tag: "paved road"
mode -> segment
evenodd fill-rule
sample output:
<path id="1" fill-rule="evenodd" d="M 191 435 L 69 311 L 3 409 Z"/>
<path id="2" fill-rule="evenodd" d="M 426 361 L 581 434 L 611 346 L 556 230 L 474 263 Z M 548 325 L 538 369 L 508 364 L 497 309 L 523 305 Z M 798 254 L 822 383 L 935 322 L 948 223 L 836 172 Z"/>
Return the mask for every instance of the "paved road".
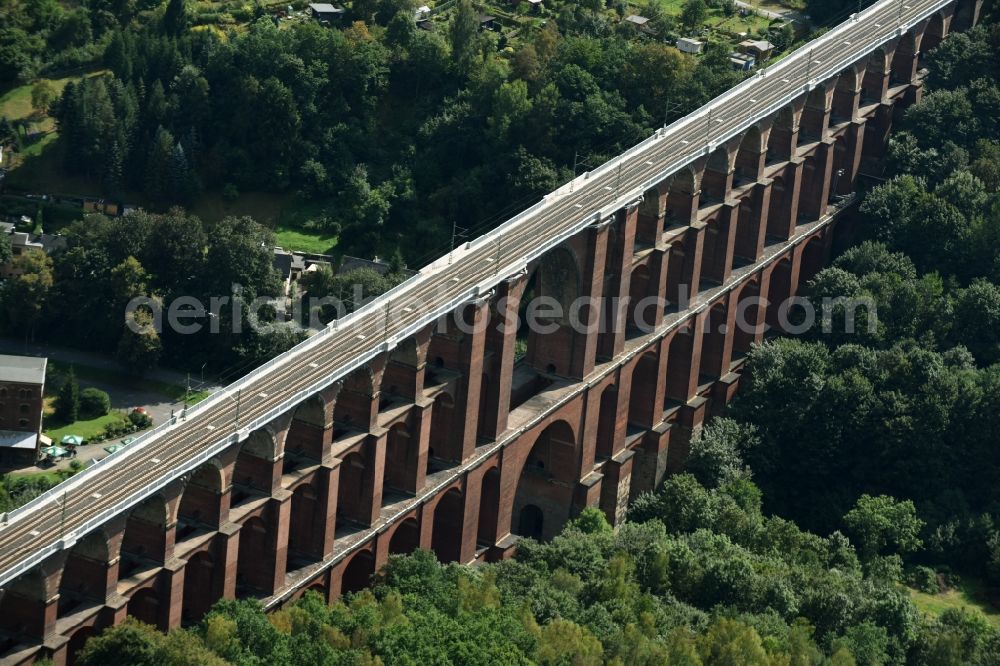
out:
<path id="1" fill-rule="evenodd" d="M 900 19 L 904 24 L 919 21 L 947 3 L 943 0 L 911 0 L 905 6 L 895 0 L 883 0 L 862 14 L 862 19 L 834 30 L 758 75 L 591 173 L 583 175 L 492 232 L 462 247 L 452 258 L 432 264 L 382 298 L 341 321 L 214 396 L 189 413 L 186 420 L 106 460 L 103 464 L 73 478 L 50 497 L 10 516 L 8 524 L 0 529 L 0 585 L 153 492 L 314 393 L 463 303 L 469 302 L 549 249 L 639 197 L 645 190 L 712 148 L 712 143 L 738 134 L 760 118 L 775 112 L 806 90 L 807 79 L 825 79 L 894 36 Z M 61 531 L 60 506 L 55 497 L 66 497 L 65 530 Z"/>

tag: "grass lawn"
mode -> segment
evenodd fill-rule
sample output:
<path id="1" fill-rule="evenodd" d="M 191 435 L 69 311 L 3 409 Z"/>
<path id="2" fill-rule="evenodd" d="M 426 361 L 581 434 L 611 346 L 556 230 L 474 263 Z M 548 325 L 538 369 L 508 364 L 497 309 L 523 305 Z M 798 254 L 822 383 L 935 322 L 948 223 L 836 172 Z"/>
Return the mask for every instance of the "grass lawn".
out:
<path id="1" fill-rule="evenodd" d="M 126 418 L 122 412 L 113 411 L 107 415 L 93 419 L 79 421 L 66 425 L 57 422 L 51 423 L 45 423 L 44 433 L 52 439 L 54 445 L 58 445 L 62 437 L 68 435 L 77 435 L 88 440 L 105 433 L 105 425 L 124 422 Z"/>
<path id="2" fill-rule="evenodd" d="M 275 229 L 277 244 L 285 249 L 320 254 L 331 254 L 337 245 L 338 237 L 318 232 L 291 227 L 279 224 Z"/>
<path id="3" fill-rule="evenodd" d="M 935 595 L 923 593 L 908 587 L 910 596 L 917 608 L 923 613 L 935 616 L 949 609 L 964 609 L 968 611 L 979 612 L 983 614 L 993 627 L 1000 629 L 1000 609 L 996 608 L 987 602 L 980 581 L 966 578 L 962 580 L 961 584 L 957 587 Z"/>

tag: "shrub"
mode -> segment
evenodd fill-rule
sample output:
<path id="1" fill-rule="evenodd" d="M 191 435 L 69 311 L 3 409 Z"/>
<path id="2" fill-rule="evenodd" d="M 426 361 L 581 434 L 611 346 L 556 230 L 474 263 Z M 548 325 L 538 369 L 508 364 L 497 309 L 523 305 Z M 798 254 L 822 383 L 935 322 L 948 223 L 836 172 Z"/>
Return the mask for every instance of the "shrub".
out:
<path id="1" fill-rule="evenodd" d="M 152 421 L 151 417 L 144 413 L 137 411 L 133 411 L 127 416 L 130 422 L 136 429 L 144 429 L 152 426 Z"/>
<path id="2" fill-rule="evenodd" d="M 922 592 L 929 594 L 936 594 L 940 592 L 937 574 L 932 568 L 925 566 L 915 566 L 908 572 L 907 579 L 907 583 L 912 587 Z"/>
<path id="3" fill-rule="evenodd" d="M 87 418 L 96 418 L 110 413 L 111 405 L 110 397 L 107 392 L 91 387 L 80 390 L 79 401 L 79 410 L 81 415 Z"/>

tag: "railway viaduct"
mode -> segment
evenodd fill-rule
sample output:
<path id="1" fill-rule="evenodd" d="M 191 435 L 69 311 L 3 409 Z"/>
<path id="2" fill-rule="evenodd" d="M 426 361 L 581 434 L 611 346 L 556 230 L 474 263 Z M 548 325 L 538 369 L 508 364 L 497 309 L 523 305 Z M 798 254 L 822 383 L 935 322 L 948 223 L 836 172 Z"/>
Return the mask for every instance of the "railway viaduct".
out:
<path id="1" fill-rule="evenodd" d="M 331 599 L 364 586 L 390 555 L 428 547 L 443 561 L 469 563 L 507 558 L 522 535 L 548 539 L 585 506 L 599 507 L 614 524 L 622 520 L 628 501 L 683 464 L 691 434 L 735 393 L 744 356 L 767 328 L 780 329 L 779 305 L 823 266 L 829 256 L 834 230 L 862 168 L 878 169 L 894 117 L 921 97 L 920 59 L 950 32 L 976 23 L 982 1 L 885 0 L 593 173 L 583 175 L 490 235 L 423 269 L 417 277 L 252 374 L 196 409 L 5 518 L 0 534 L 0 652 L 2 663 L 29 663 L 45 655 L 69 664 L 88 636 L 131 615 L 165 630 L 198 620 L 217 599 L 252 596 L 275 608 L 313 588 Z M 549 316 L 547 332 L 527 332 L 515 323 L 520 305 L 533 296 L 547 296 L 568 307 L 586 297 L 582 319 L 605 326 L 572 326 L 567 314 Z M 415 305 L 432 280 L 439 294 Z M 734 326 L 738 314 L 755 328 Z"/>

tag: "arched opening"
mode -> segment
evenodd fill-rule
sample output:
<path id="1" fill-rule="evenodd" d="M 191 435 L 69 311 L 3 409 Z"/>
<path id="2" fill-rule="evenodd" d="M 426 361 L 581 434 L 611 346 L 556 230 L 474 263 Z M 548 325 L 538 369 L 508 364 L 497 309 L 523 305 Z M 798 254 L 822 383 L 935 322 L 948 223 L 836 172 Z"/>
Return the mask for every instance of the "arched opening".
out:
<path id="1" fill-rule="evenodd" d="M 0 596 L 0 654 L 5 654 L 13 647 L 29 638 L 31 642 L 39 642 L 44 638 L 47 601 L 51 598 L 46 578 L 40 567 L 37 567 L 8 583 Z"/>
<path id="2" fill-rule="evenodd" d="M 167 508 L 163 497 L 157 494 L 151 497 L 135 508 L 128 515 L 122 540 L 118 572 L 119 581 L 136 573 L 162 565 L 164 561 L 166 542 Z"/>
<path id="3" fill-rule="evenodd" d="M 243 523 L 240 527 L 236 582 L 239 596 L 257 596 L 272 593 L 274 586 L 273 571 L 271 565 L 273 558 L 269 556 L 270 546 L 269 526 L 258 516 L 254 516 Z"/>
<path id="4" fill-rule="evenodd" d="M 522 507 L 518 517 L 518 525 L 517 534 L 537 540 L 542 540 L 544 533 L 544 512 L 537 506 L 533 504 L 529 504 Z"/>
<path id="5" fill-rule="evenodd" d="M 550 384 L 552 380 L 546 374 L 570 375 L 572 371 L 572 364 L 577 337 L 570 320 L 572 307 L 579 293 L 580 278 L 575 255 L 566 247 L 557 247 L 545 255 L 537 264 L 529 279 L 519 305 L 516 349 L 521 360 L 515 369 L 511 389 L 511 409 L 515 408 Z M 589 321 L 592 314 L 589 307 L 580 311 L 580 321 Z"/>
<path id="6" fill-rule="evenodd" d="M 782 306 L 791 296 L 791 279 L 792 263 L 790 258 L 784 257 L 773 269 L 770 276 L 768 291 L 768 303 L 766 307 L 766 316 L 765 320 L 769 330 L 780 332 L 782 328 L 779 322 L 779 310 Z M 786 313 L 789 308 L 785 307 Z"/>
<path id="7" fill-rule="evenodd" d="M 838 77 L 834 92 L 831 110 L 833 118 L 838 122 L 844 122 L 852 120 L 857 113 L 858 91 L 858 70 L 852 66 L 842 71 Z"/>
<path id="8" fill-rule="evenodd" d="M 887 73 L 889 68 L 886 51 L 880 46 L 869 57 L 865 68 L 865 72 L 862 82 L 862 99 L 867 102 L 879 102 L 886 96 L 888 81 Z"/>
<path id="9" fill-rule="evenodd" d="M 771 130 L 767 146 L 767 163 L 774 163 L 788 161 L 796 154 L 797 130 L 794 107 L 786 106 L 778 112 Z"/>
<path id="10" fill-rule="evenodd" d="M 460 428 L 455 427 L 457 417 L 454 400 L 451 395 L 442 391 L 435 399 L 432 409 L 430 434 L 426 469 L 428 474 L 448 468 L 461 461 L 462 455 L 462 433 Z"/>
<path id="11" fill-rule="evenodd" d="M 351 372 L 345 380 L 338 394 L 334 407 L 334 420 L 346 427 L 366 431 L 372 427 L 378 409 L 374 373 L 370 367 L 366 365 Z"/>
<path id="12" fill-rule="evenodd" d="M 962 31 L 967 30 L 975 26 L 978 18 L 977 5 L 977 0 L 959 0 L 953 19 L 952 29 Z"/>
<path id="13" fill-rule="evenodd" d="M 224 485 L 222 471 L 211 462 L 207 462 L 198 467 L 184 486 L 178 512 L 178 522 L 175 539 L 179 542 L 194 535 L 200 531 L 218 529 L 220 525 L 222 509 L 221 505 Z"/>
<path id="14" fill-rule="evenodd" d="M 614 455 L 616 442 L 615 437 L 617 422 L 618 393 L 617 386 L 613 384 L 606 387 L 601 393 L 595 454 L 598 459 L 608 459 Z"/>
<path id="15" fill-rule="evenodd" d="M 161 610 L 158 595 L 154 588 L 144 588 L 135 592 L 128 601 L 127 610 L 127 615 L 132 617 L 142 622 L 155 626 L 159 626 Z"/>
<path id="16" fill-rule="evenodd" d="M 729 154 L 726 146 L 720 146 L 709 157 L 702 180 L 702 204 L 709 203 L 718 203 L 726 200 L 732 185 L 732 173 Z"/>
<path id="17" fill-rule="evenodd" d="M 104 605 L 108 589 L 108 568 L 109 556 L 106 537 L 101 531 L 91 533 L 72 547 L 64 565 L 59 587 L 58 617 L 65 617 L 80 609 L 94 606 Z"/>
<path id="18" fill-rule="evenodd" d="M 833 147 L 834 153 L 834 163 L 832 171 L 830 193 L 831 195 L 848 195 L 853 189 L 852 175 L 854 171 L 854 153 L 851 149 L 848 139 L 844 133 L 837 137 Z"/>
<path id="19" fill-rule="evenodd" d="M 288 551 L 286 561 L 286 572 L 314 562 L 321 560 L 324 554 L 324 536 L 328 530 L 323 523 L 325 516 L 324 507 L 320 495 L 311 484 L 303 484 L 295 488 L 291 501 L 288 538 Z"/>
<path id="20" fill-rule="evenodd" d="M 907 32 L 900 39 L 893 53 L 891 67 L 891 84 L 896 85 L 908 84 L 914 80 L 917 70 L 917 54 L 914 36 L 912 32 Z"/>
<path id="21" fill-rule="evenodd" d="M 738 360 L 743 358 L 749 353 L 751 346 L 761 331 L 762 324 L 761 319 L 762 309 L 759 280 L 755 279 L 744 284 L 737 297 L 736 304 L 735 330 L 733 340 L 732 356 L 733 360 Z"/>
<path id="22" fill-rule="evenodd" d="M 681 237 L 675 240 L 670 246 L 668 262 L 666 296 L 668 302 L 664 312 L 677 312 L 688 307 L 692 300 L 696 297 L 699 285 L 690 284 L 694 273 L 696 259 L 701 259 L 697 256 L 694 233 L 686 233 Z"/>
<path id="23" fill-rule="evenodd" d="M 285 452 L 283 473 L 288 473 L 297 467 L 316 462 L 321 461 L 323 457 L 326 407 L 323 400 L 318 394 L 303 403 L 296 409 L 286 436 L 284 452 Z"/>
<path id="24" fill-rule="evenodd" d="M 692 385 L 696 385 L 696 382 L 692 382 L 691 371 L 694 338 L 692 327 L 689 325 L 675 332 L 669 343 L 668 349 L 667 378 L 665 408 L 669 408 L 672 403 L 686 404 L 693 395 Z"/>
<path id="25" fill-rule="evenodd" d="M 67 646 L 67 665 L 72 666 L 78 663 L 80 654 L 89 638 L 97 634 L 97 630 L 92 626 L 84 626 L 74 632 L 71 636 Z"/>
<path id="26" fill-rule="evenodd" d="M 423 364 L 418 352 L 417 343 L 414 337 L 409 337 L 399 344 L 391 353 L 382 378 L 382 394 L 390 399 L 399 398 L 410 400 L 414 399 L 418 390 L 419 370 Z"/>
<path id="27" fill-rule="evenodd" d="M 825 84 L 816 87 L 809 94 L 801 115 L 800 130 L 801 142 L 808 143 L 820 141 L 826 137 L 829 121 L 829 93 Z"/>
<path id="28" fill-rule="evenodd" d="M 650 272 L 647 264 L 640 264 L 632 269 L 629 285 L 629 310 L 631 314 L 627 321 L 627 329 L 631 332 L 649 332 L 656 326 L 656 306 L 655 299 L 648 299 L 654 303 L 643 300 L 651 295 L 650 276 Z"/>
<path id="29" fill-rule="evenodd" d="M 744 134 L 737 154 L 734 181 L 734 186 L 755 182 L 760 178 L 765 161 L 765 154 L 761 132 L 757 126 L 753 126 Z"/>
<path id="30" fill-rule="evenodd" d="M 931 16 L 921 41 L 921 54 L 927 54 L 938 47 L 944 39 L 945 33 L 944 17 L 940 11 Z"/>
<path id="31" fill-rule="evenodd" d="M 627 326 L 627 322 L 621 322 L 620 296 L 622 292 L 622 281 L 630 270 L 631 257 L 625 257 L 626 235 L 622 216 L 616 214 L 607 229 L 607 244 L 604 263 L 602 311 L 598 337 L 597 357 L 601 359 L 612 359 L 616 352 L 616 341 L 622 326 Z M 561 304 L 567 314 L 569 303 Z"/>
<path id="32" fill-rule="evenodd" d="M 413 439 L 410 432 L 405 423 L 396 423 L 390 429 L 387 435 L 385 466 L 384 489 L 399 493 L 412 495 L 418 490 L 416 486 L 419 454 L 419 442 Z M 387 493 L 383 490 L 383 505 L 391 497 L 391 493 Z"/>
<path id="33" fill-rule="evenodd" d="M 525 461 L 519 478 L 513 506 L 513 516 L 518 517 L 527 505 L 539 506 L 543 514 L 542 538 L 548 539 L 558 534 L 569 518 L 573 500 L 574 489 L 576 485 L 579 465 L 575 433 L 566 421 L 556 421 L 545 428 L 539 435 Z M 519 524 L 516 533 L 521 534 Z"/>
<path id="34" fill-rule="evenodd" d="M 799 283 L 802 284 L 812 279 L 824 266 L 826 262 L 826 252 L 824 239 L 819 235 L 811 237 L 803 250 L 799 279 Z"/>
<path id="35" fill-rule="evenodd" d="M 389 542 L 389 552 L 392 554 L 408 554 L 416 550 L 419 546 L 419 542 L 420 534 L 419 525 L 416 519 L 411 517 L 403 521 L 398 525 Z"/>
<path id="36" fill-rule="evenodd" d="M 685 226 L 691 222 L 695 213 L 695 203 L 698 196 L 697 181 L 694 171 L 689 167 L 685 167 L 675 174 L 670 182 L 666 203 L 666 226 L 678 225 Z"/>
<path id="37" fill-rule="evenodd" d="M 372 577 L 375 572 L 375 562 L 374 557 L 370 551 L 361 551 L 354 555 L 344 570 L 342 577 L 341 590 L 342 594 L 357 592 L 366 588 L 371 584 Z"/>
<path id="38" fill-rule="evenodd" d="M 652 428 L 663 417 L 659 402 L 656 398 L 659 370 L 659 359 L 655 350 L 646 352 L 639 357 L 632 372 L 629 398 L 628 422 L 646 429 Z"/>
<path id="39" fill-rule="evenodd" d="M 731 211 L 727 209 L 721 209 L 710 218 L 706 219 L 707 226 L 704 231 L 701 281 L 722 284 L 729 277 L 731 266 L 731 260 L 729 244 L 730 240 Z"/>
<path id="40" fill-rule="evenodd" d="M 767 229 L 765 237 L 765 245 L 771 245 L 781 242 L 794 234 L 795 220 L 790 219 L 792 215 L 792 203 L 793 194 L 792 190 L 793 184 L 786 180 L 783 173 L 774 175 L 771 190 L 771 195 L 768 208 Z"/>
<path id="41" fill-rule="evenodd" d="M 443 495 L 436 505 L 433 516 L 432 537 L 432 549 L 440 561 L 445 563 L 460 560 L 462 543 L 464 532 L 464 507 L 465 501 L 464 494 L 456 488 L 452 488 Z"/>
<path id="42" fill-rule="evenodd" d="M 497 540 L 497 530 L 498 514 L 500 510 L 500 471 L 494 467 L 483 475 L 480 494 L 480 502 L 478 515 L 477 542 L 490 546 L 495 545 Z"/>
<path id="43" fill-rule="evenodd" d="M 270 432 L 263 429 L 253 432 L 241 446 L 237 456 L 234 468 L 231 501 L 231 506 L 235 507 L 256 499 L 270 495 L 276 481 L 274 463 L 276 455 L 276 445 Z"/>
<path id="44" fill-rule="evenodd" d="M 366 486 L 365 479 L 369 472 L 362 454 L 356 451 L 345 456 L 342 461 L 339 470 L 337 514 L 338 526 L 343 521 L 350 521 L 358 524 L 367 525 L 370 520 L 370 516 L 366 516 L 365 508 L 364 491 Z"/>
<path id="45" fill-rule="evenodd" d="M 183 624 L 188 625 L 198 622 L 210 609 L 213 604 L 222 596 L 220 581 L 216 581 L 214 566 L 214 559 L 208 551 L 200 551 L 189 558 L 184 568 L 184 589 L 182 603 L 182 616 Z M 241 542 L 240 551 L 244 547 Z"/>
<path id="46" fill-rule="evenodd" d="M 704 338 L 702 342 L 702 352 L 699 370 L 705 381 L 714 381 L 728 373 L 729 369 L 728 356 L 726 352 L 727 327 L 727 304 L 723 301 L 715 303 L 709 310 L 705 322 Z"/>

